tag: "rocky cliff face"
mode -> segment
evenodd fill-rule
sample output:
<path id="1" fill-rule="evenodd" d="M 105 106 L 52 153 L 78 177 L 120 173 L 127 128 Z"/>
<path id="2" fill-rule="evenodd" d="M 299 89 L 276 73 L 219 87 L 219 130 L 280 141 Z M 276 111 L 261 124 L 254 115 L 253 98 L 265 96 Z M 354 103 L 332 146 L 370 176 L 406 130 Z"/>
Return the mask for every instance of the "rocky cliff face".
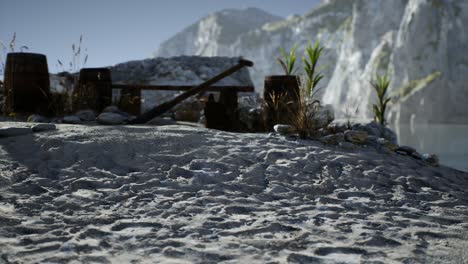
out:
<path id="1" fill-rule="evenodd" d="M 220 56 L 225 56 L 219 54 L 231 54 L 231 44 L 236 41 L 239 36 L 254 29 L 258 28 L 267 23 L 280 20 L 283 18 L 272 15 L 262 10 L 255 8 L 247 8 L 245 9 L 228 9 L 208 15 L 168 40 L 164 42 L 154 54 L 155 57 L 167 57 L 183 55 Z"/>
<path id="2" fill-rule="evenodd" d="M 307 43 L 319 40 L 326 48 L 319 64 L 327 66 L 324 71 L 326 77 L 323 82 L 323 101 L 334 105 L 340 115 L 358 108 L 358 118 L 368 118 L 372 116 L 371 108 L 375 95 L 369 83 L 377 71 L 382 73 L 388 70 L 392 79 L 390 92 L 395 100 L 390 110 L 389 121 L 400 123 L 468 123 L 468 90 L 466 86 L 468 82 L 468 54 L 462 49 L 468 42 L 468 29 L 463 26 L 468 24 L 468 2 L 456 0 L 375 0 L 371 1 L 359 0 L 324 0 L 321 4 L 302 16 L 293 16 L 283 20 L 271 21 L 275 19 L 262 12 L 262 16 L 256 14 L 259 10 L 241 11 L 248 15 L 242 17 L 264 17 L 257 20 L 257 26 L 251 23 L 240 30 L 235 29 L 238 25 L 230 20 L 214 19 L 222 16 L 223 12 L 209 16 L 164 43 L 154 55 L 160 56 L 191 55 L 216 56 L 243 56 L 256 62 L 251 74 L 258 91 L 262 90 L 264 75 L 281 74 L 281 70 L 275 59 L 279 56 L 279 47 L 289 48 L 296 42 L 299 46 L 298 55 L 302 54 Z M 227 35 L 220 32 L 233 32 L 226 41 L 223 36 Z"/>

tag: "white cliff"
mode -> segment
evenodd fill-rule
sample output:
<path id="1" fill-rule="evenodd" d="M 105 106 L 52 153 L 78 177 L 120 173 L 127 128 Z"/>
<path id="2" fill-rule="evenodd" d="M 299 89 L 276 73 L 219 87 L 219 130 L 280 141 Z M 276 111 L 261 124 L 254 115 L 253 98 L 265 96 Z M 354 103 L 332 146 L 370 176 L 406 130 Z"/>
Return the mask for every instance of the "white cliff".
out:
<path id="1" fill-rule="evenodd" d="M 467 82 L 468 56 L 463 49 L 464 44 L 468 43 L 468 30 L 462 26 L 468 24 L 468 2 L 452 0 L 396 0 L 392 1 L 378 0 L 373 1 L 355 0 L 326 0 L 309 12 L 301 16 L 293 16 L 277 21 L 257 20 L 258 24 L 236 29 L 238 24 L 230 20 L 215 19 L 222 16 L 223 12 L 213 14 L 201 20 L 161 45 L 155 55 L 160 56 L 191 55 L 214 56 L 243 56 L 255 62 L 255 67 L 250 72 L 258 91 L 263 89 L 263 76 L 273 74 L 281 74 L 281 69 L 276 62 L 280 46 L 289 49 L 295 43 L 299 44 L 298 55 L 302 55 L 305 47 L 309 42 L 320 41 L 326 47 L 319 64 L 326 66 L 324 72 L 326 76 L 322 83 L 323 89 L 323 101 L 334 105 L 341 115 L 348 110 L 358 108 L 358 118 L 368 118 L 372 117 L 371 106 L 376 98 L 368 82 L 375 76 L 376 71 L 383 73 L 388 70 L 392 81 L 390 89 L 391 95 L 395 98 L 389 117 L 390 121 L 400 123 L 464 123 L 468 122 L 468 111 L 465 105 L 468 100 L 468 91 L 465 87 Z M 247 15 L 238 17 L 269 17 L 258 9 L 239 10 Z M 233 32 L 228 34 L 220 32 Z"/>

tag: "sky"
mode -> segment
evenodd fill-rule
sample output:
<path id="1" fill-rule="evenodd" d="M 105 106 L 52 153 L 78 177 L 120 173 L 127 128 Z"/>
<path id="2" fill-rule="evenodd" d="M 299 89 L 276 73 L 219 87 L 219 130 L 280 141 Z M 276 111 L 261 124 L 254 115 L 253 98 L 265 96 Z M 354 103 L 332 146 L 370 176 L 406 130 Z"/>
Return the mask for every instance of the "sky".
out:
<path id="1" fill-rule="evenodd" d="M 131 60 L 149 58 L 158 47 L 160 43 L 169 38 L 208 14 L 227 8 L 238 8 L 257 7 L 275 15 L 286 17 L 292 14 L 303 14 L 311 9 L 320 0 L 177 0 L 162 1 L 156 0 L 41 0 L 0 0 L 0 39 L 7 47 L 16 31 L 16 49 L 22 46 L 26 46 L 30 49 L 24 51 L 46 54 L 50 73 L 64 70 L 58 65 L 57 60 L 67 65 L 72 59 L 72 43 L 78 44 L 80 35 L 83 35 L 82 51 L 87 49 L 88 59 L 85 67 L 104 67 Z M 3 50 L 1 54 L 4 61 Z M 81 61 L 85 60 L 83 54 Z"/>

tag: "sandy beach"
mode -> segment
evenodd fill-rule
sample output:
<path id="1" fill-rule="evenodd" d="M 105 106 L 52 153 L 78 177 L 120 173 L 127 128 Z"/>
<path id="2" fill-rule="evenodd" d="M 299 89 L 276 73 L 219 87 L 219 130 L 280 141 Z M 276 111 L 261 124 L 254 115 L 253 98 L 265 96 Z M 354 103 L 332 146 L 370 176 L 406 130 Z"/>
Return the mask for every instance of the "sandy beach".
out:
<path id="1" fill-rule="evenodd" d="M 468 256 L 468 173 L 445 167 L 433 167 L 413 158 L 395 153 L 384 153 L 365 145 L 352 147 L 326 146 L 317 141 L 305 140 L 271 134 L 239 134 L 179 125 L 157 127 L 141 126 L 105 126 L 57 125 L 57 130 L 0 139 L 0 263 L 13 263 L 246 263 L 466 263 Z"/>

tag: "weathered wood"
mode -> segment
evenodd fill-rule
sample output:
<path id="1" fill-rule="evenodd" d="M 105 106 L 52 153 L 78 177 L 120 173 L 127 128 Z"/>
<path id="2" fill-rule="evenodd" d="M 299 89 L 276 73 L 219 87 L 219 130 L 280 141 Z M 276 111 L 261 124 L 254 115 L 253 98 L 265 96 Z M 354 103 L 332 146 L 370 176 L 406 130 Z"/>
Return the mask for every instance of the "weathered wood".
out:
<path id="1" fill-rule="evenodd" d="M 136 85 L 130 84 L 112 84 L 112 88 L 115 89 L 141 90 L 154 90 L 177 91 L 187 91 L 197 86 L 181 86 L 159 85 L 142 85 L 134 84 Z M 234 90 L 237 92 L 254 92 L 255 90 L 253 86 L 211 86 L 204 91 L 214 92 L 218 92 L 222 90 Z"/>
<path id="2" fill-rule="evenodd" d="M 178 96 L 170 101 L 164 103 L 155 107 L 141 115 L 131 122 L 134 124 L 142 124 L 147 122 L 154 118 L 163 114 L 176 105 L 180 103 L 184 100 L 192 96 L 208 89 L 211 85 L 236 72 L 246 66 L 250 67 L 253 66 L 253 62 L 246 60 L 241 59 L 238 64 L 225 71 L 205 82 L 189 90 Z"/>
<path id="3" fill-rule="evenodd" d="M 73 110 L 76 111 L 86 109 L 92 109 L 98 112 L 102 111 L 107 106 L 111 105 L 112 100 L 111 75 L 111 71 L 106 68 L 84 68 L 80 70 L 78 86 L 73 92 Z"/>
<path id="4" fill-rule="evenodd" d="M 49 114 L 50 85 L 47 59 L 45 55 L 32 53 L 9 53 L 7 56 L 4 75 L 4 92 L 6 96 L 6 111 L 9 112 Z"/>
<path id="5" fill-rule="evenodd" d="M 140 115 L 141 113 L 141 90 L 139 89 L 133 89 L 123 88 L 120 93 L 119 108 L 125 112 L 129 113 L 133 115 Z"/>

